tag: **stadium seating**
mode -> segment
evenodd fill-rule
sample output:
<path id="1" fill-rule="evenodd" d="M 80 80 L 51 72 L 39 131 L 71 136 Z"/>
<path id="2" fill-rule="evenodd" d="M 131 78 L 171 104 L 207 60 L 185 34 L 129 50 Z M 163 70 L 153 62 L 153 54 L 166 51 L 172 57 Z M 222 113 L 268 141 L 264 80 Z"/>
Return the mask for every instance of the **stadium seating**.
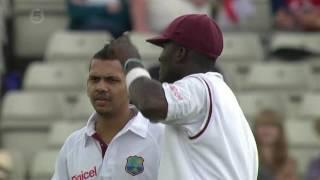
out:
<path id="1" fill-rule="evenodd" d="M 47 11 L 52 12 L 58 11 L 65 12 L 66 10 L 66 5 L 64 0 L 13 0 L 14 7 L 14 11 L 20 11 L 29 10 L 37 7 L 38 8 L 43 9 Z"/>
<path id="2" fill-rule="evenodd" d="M 49 180 L 53 176 L 56 159 L 58 155 L 59 151 L 60 150 L 43 150 L 45 151 L 41 151 L 36 154 L 31 166 L 30 175 L 32 180 Z"/>
<path id="3" fill-rule="evenodd" d="M 289 93 L 281 96 L 281 98 L 283 102 L 285 105 L 285 112 L 287 117 L 290 118 L 296 118 L 298 117 L 298 113 L 299 109 L 301 106 L 302 101 L 304 93 Z"/>
<path id="4" fill-rule="evenodd" d="M 80 121 L 87 121 L 89 117 L 94 111 L 94 110 L 86 93 L 86 92 L 75 93 L 71 92 L 70 93 L 66 92 L 67 93 L 61 93 L 60 97 L 59 97 L 62 103 L 63 111 L 63 118 L 68 119 Z"/>
<path id="5" fill-rule="evenodd" d="M 220 59 L 217 63 L 217 65 L 221 70 L 224 77 L 224 79 L 229 86 L 235 91 L 240 91 L 245 88 L 245 84 L 243 83 L 250 70 L 251 67 L 252 66 L 246 63 L 221 63 Z"/>
<path id="6" fill-rule="evenodd" d="M 318 107 L 319 102 L 320 98 L 320 94 L 318 93 L 299 93 L 297 94 L 290 94 L 283 96 L 282 97 L 285 104 L 285 111 L 288 117 L 295 118 L 293 117 L 300 118 L 306 120 L 315 120 L 320 119 L 320 113 Z"/>
<path id="7" fill-rule="evenodd" d="M 18 91 L 14 91 L 8 93 L 4 98 L 3 106 L 2 111 L 2 126 L 5 127 L 40 127 L 47 126 L 49 122 L 46 120 L 57 119 L 62 115 L 60 105 L 58 101 L 57 95 L 53 93 L 41 92 L 30 92 Z"/>
<path id="8" fill-rule="evenodd" d="M 249 121 L 249 122 L 253 123 L 255 118 L 261 111 L 268 110 L 273 110 L 277 112 L 283 112 L 284 106 L 283 102 L 282 104 L 280 97 L 276 95 L 271 93 L 255 92 L 245 92 L 241 93 L 235 94 L 241 107 L 245 115 Z"/>
<path id="9" fill-rule="evenodd" d="M 281 32 L 277 32 L 272 36 L 272 40 L 270 46 L 270 50 L 273 51 L 283 48 L 289 48 L 302 49 L 309 50 L 315 52 L 320 52 L 320 47 L 319 45 L 320 41 L 320 37 L 319 33 L 299 33 Z"/>
<path id="10" fill-rule="evenodd" d="M 66 120 L 64 121 L 55 122 L 51 127 L 48 140 L 48 148 L 51 149 L 55 149 L 59 150 L 62 146 L 67 138 L 75 131 L 80 129 L 85 126 L 86 122 L 87 121 L 79 122 L 74 122 Z"/>
<path id="11" fill-rule="evenodd" d="M 12 171 L 11 176 L 10 176 L 12 180 L 25 180 L 27 173 L 27 165 L 21 152 L 20 152 L 16 150 L 10 150 L 10 154 L 12 158 L 13 163 L 13 167 Z"/>
<path id="12" fill-rule="evenodd" d="M 319 119 L 320 121 L 319 101 L 320 103 L 320 94 L 305 94 L 303 97 L 302 102 L 298 111 L 298 117 L 306 119 L 310 119 L 314 120 Z"/>
<path id="13" fill-rule="evenodd" d="M 15 35 L 15 54 L 19 57 L 41 57 L 44 51 L 48 40 L 51 34 L 52 34 L 57 30 L 65 28 L 67 21 L 65 16 L 46 16 L 44 20 L 40 23 L 34 23 L 30 22 L 30 19 L 28 15 L 16 15 L 15 18 L 14 31 Z M 37 39 L 37 41 L 33 40 Z"/>
<path id="14" fill-rule="evenodd" d="M 245 83 L 246 90 L 255 90 L 274 91 L 295 92 L 299 92 L 304 91 L 308 89 L 308 84 L 307 80 L 309 72 L 307 67 L 301 64 L 279 63 L 263 63 L 257 64 L 252 65 L 250 70 L 246 79 L 243 83 Z"/>
<path id="15" fill-rule="evenodd" d="M 47 63 L 34 63 L 29 66 L 25 75 L 24 84 L 24 89 L 30 91 L 84 91 L 86 84 L 86 73 L 83 72 L 82 64 L 52 63 L 51 64 Z"/>
<path id="16" fill-rule="evenodd" d="M 310 68 L 309 66 L 311 73 L 308 79 L 309 87 L 314 91 L 315 91 L 319 92 L 320 90 L 320 57 L 316 59 L 315 60 L 313 63 L 310 63 Z"/>
<path id="17" fill-rule="evenodd" d="M 51 37 L 48 43 L 45 53 L 45 59 L 49 61 L 61 60 L 70 61 L 74 60 L 81 61 L 87 61 L 98 51 L 104 47 L 104 45 L 113 37 L 109 33 L 105 32 L 100 32 L 88 31 L 84 32 L 76 31 L 58 31 Z"/>
<path id="18" fill-rule="evenodd" d="M 320 140 L 316 133 L 314 129 L 314 122 L 312 121 L 307 121 L 303 119 L 290 119 L 285 122 L 285 128 L 287 135 L 288 142 L 291 147 L 316 147 L 320 148 Z"/>
<path id="19" fill-rule="evenodd" d="M 13 8 L 14 26 L 14 51 L 16 56 L 21 57 L 42 57 L 49 38 L 56 30 L 64 29 L 67 25 L 68 18 L 67 17 L 65 7 L 65 3 L 61 0 L 56 1 L 50 0 L 44 0 L 46 1 L 38 0 L 15 0 Z"/>
<path id="20" fill-rule="evenodd" d="M 247 63 L 258 62 L 262 60 L 264 56 L 263 48 L 258 34 L 254 33 L 247 32 L 245 33 L 233 33 L 229 32 L 229 33 L 225 32 L 227 33 L 224 33 L 224 47 L 222 55 L 219 57 L 219 61 L 221 61 L 221 63 L 225 63 L 229 62 L 234 63 Z"/>
<path id="21" fill-rule="evenodd" d="M 27 163 L 28 163 L 34 152 L 46 146 L 48 129 L 50 124 L 57 120 L 61 118 L 62 114 L 61 104 L 60 103 L 59 98 L 56 94 L 41 92 L 17 92 L 9 92 L 4 98 L 2 110 L 1 123 L 0 127 L 1 129 L 1 134 L 2 146 L 8 149 L 23 150 L 23 155 Z"/>
<path id="22" fill-rule="evenodd" d="M 130 36 L 130 38 L 132 42 L 137 48 L 141 56 L 142 60 L 142 61 L 147 68 L 151 67 L 155 65 L 159 64 L 158 59 L 162 50 L 162 48 L 156 46 L 146 42 L 146 39 L 156 36 L 155 34 L 151 34 L 135 33 L 131 33 Z"/>

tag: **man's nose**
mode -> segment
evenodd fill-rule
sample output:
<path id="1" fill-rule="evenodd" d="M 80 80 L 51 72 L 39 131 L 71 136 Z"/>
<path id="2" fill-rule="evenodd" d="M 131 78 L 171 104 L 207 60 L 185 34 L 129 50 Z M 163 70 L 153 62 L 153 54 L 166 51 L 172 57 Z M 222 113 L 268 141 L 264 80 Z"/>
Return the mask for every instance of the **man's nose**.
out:
<path id="1" fill-rule="evenodd" d="M 97 84 L 96 88 L 97 87 L 96 89 L 99 91 L 109 91 L 109 87 L 107 83 L 102 80 L 100 80 Z"/>

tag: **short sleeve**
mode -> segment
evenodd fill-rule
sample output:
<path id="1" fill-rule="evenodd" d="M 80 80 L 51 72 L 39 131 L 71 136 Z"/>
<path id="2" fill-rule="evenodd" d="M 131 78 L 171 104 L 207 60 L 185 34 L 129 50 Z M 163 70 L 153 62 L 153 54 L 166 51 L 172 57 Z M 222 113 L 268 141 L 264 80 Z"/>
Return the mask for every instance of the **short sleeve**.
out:
<path id="1" fill-rule="evenodd" d="M 55 170 L 54 174 L 51 180 L 62 180 L 69 179 L 67 163 L 66 153 L 66 145 L 65 143 L 60 151 L 56 161 Z"/>
<path id="2" fill-rule="evenodd" d="M 163 87 L 168 105 L 168 111 L 166 119 L 164 122 L 165 124 L 178 125 L 188 125 L 192 124 L 197 123 L 201 125 L 205 118 L 208 109 L 207 104 L 207 90 L 206 86 L 201 78 L 189 76 L 172 84 L 167 83 L 163 83 Z"/>

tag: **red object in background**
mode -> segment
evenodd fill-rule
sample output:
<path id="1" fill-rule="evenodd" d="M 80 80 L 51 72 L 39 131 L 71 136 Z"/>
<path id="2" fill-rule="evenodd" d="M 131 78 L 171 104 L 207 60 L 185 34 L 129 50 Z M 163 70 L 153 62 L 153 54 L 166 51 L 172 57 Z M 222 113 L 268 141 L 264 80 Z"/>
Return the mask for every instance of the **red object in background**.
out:
<path id="1" fill-rule="evenodd" d="M 224 0 L 224 6 L 226 14 L 233 23 L 237 23 L 239 22 L 239 18 L 235 10 L 235 0 Z"/>

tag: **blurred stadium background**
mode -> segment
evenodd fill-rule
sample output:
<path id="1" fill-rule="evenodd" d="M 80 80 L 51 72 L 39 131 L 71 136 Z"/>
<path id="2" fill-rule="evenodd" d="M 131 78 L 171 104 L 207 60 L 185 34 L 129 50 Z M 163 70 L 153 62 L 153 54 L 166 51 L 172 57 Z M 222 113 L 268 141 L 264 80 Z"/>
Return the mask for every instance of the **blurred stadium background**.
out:
<path id="1" fill-rule="evenodd" d="M 54 169 L 55 158 L 65 139 L 73 131 L 85 125 L 90 113 L 93 111 L 85 92 L 89 58 L 113 37 L 110 33 L 103 31 L 73 31 L 67 30 L 68 16 L 65 0 L 1 0 L 0 25 L 0 41 L 3 45 L 3 60 L 0 68 L 2 76 L 2 88 L 0 130 L 0 149 L 8 150 L 11 155 L 12 180 L 45 180 L 50 179 Z M 290 155 L 296 159 L 298 164 L 299 174 L 303 176 L 311 159 L 320 155 L 320 139 L 314 129 L 314 124 L 320 117 L 320 34 L 316 32 L 281 32 L 273 28 L 270 2 L 266 0 L 252 0 L 257 12 L 246 21 L 235 26 L 224 28 L 225 45 L 223 55 L 218 61 L 218 66 L 228 83 L 234 91 L 249 122 L 253 125 L 255 117 L 259 112 L 268 109 L 275 110 L 285 116 L 284 125 L 288 142 Z M 144 42 L 146 38 L 153 35 L 145 33 L 132 32 L 131 39 L 140 51 L 144 63 L 149 68 L 157 65 L 157 60 L 161 50 Z"/>

